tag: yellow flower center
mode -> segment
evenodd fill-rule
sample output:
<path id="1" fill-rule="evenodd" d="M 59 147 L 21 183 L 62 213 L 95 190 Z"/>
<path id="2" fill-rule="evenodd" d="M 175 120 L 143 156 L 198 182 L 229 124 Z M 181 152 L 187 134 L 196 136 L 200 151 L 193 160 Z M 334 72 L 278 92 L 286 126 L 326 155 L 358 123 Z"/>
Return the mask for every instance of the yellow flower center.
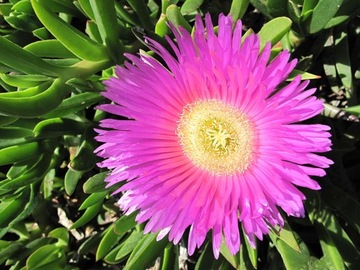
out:
<path id="1" fill-rule="evenodd" d="M 212 100 L 197 101 L 184 107 L 177 129 L 177 134 L 184 152 L 195 165 L 215 175 L 230 175 L 244 172 L 251 162 L 253 142 L 254 135 L 252 126 L 247 116 L 232 106 L 223 103 L 217 100 L 211 99 Z"/>

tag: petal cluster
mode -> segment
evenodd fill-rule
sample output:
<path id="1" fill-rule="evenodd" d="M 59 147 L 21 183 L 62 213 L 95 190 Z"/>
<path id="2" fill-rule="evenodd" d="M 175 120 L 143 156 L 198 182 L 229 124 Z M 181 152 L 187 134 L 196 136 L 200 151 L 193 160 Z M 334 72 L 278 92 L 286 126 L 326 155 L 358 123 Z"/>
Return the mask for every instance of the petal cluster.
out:
<path id="1" fill-rule="evenodd" d="M 242 40 L 242 28 L 241 21 L 233 23 L 230 17 L 219 15 L 218 34 L 214 32 L 210 16 L 206 16 L 205 23 L 197 16 L 193 37 L 184 29 L 171 27 L 177 43 L 168 38 L 173 54 L 153 40 L 148 40 L 150 48 L 161 58 L 161 62 L 146 54 L 127 55 L 129 62 L 116 68 L 116 76 L 105 82 L 107 90 L 102 94 L 114 103 L 99 107 L 115 117 L 101 121 L 97 139 L 101 144 L 96 153 L 104 159 L 98 166 L 108 168 L 112 171 L 106 180 L 109 184 L 124 183 L 118 191 L 122 193 L 119 205 L 128 214 L 138 211 L 136 219 L 139 223 L 146 222 L 145 231 L 157 233 L 159 239 L 166 236 L 176 244 L 180 241 L 185 231 L 189 229 L 188 250 L 191 255 L 210 233 L 215 257 L 219 257 L 220 244 L 224 241 L 234 255 L 240 248 L 240 223 L 250 243 L 254 246 L 256 238 L 260 239 L 269 232 L 271 226 L 283 226 L 282 211 L 291 216 L 304 217 L 303 195 L 295 186 L 317 189 L 321 187 L 310 177 L 325 175 L 325 169 L 333 162 L 317 153 L 329 151 L 331 145 L 329 127 L 318 124 L 305 124 L 299 123 L 318 114 L 323 110 L 323 103 L 313 96 L 315 89 L 306 90 L 308 83 L 299 77 L 280 87 L 296 64 L 287 51 L 283 51 L 275 59 L 270 60 L 270 44 L 260 53 L 259 37 L 254 33 Z M 196 165 L 184 152 L 177 131 L 184 109 L 187 105 L 210 100 L 214 100 L 235 108 L 249 119 L 253 132 L 251 160 L 245 170 L 230 174 L 214 173 Z M 121 120 L 115 116 L 126 117 L 129 120 Z"/>

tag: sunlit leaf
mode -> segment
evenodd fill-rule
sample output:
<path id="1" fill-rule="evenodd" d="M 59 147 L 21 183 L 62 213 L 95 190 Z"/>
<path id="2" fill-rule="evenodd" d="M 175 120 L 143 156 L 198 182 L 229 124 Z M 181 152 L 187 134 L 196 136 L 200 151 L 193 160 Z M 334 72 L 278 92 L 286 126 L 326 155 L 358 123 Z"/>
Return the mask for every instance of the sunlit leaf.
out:
<path id="1" fill-rule="evenodd" d="M 131 254 L 126 264 L 125 268 L 129 270 L 136 270 L 142 268 L 147 267 L 154 263 L 156 258 L 161 254 L 168 243 L 168 240 L 165 238 L 159 241 L 156 240 L 156 234 L 148 234 L 143 236 L 134 249 Z"/>
<path id="2" fill-rule="evenodd" d="M 258 33 L 258 34 L 260 38 L 260 50 L 261 50 L 265 47 L 266 43 L 271 42 L 272 46 L 279 42 L 284 35 L 289 31 L 292 23 L 290 19 L 286 17 L 280 17 L 273 19 L 264 25 Z"/>

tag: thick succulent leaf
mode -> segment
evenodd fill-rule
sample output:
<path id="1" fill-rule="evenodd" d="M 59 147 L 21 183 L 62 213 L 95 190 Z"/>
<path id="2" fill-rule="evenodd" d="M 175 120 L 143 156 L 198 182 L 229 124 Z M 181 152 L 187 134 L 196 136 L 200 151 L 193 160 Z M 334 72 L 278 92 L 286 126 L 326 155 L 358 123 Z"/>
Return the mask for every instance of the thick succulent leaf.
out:
<path id="1" fill-rule="evenodd" d="M 326 25 L 337 12 L 342 4 L 343 0 L 332 0 L 334 1 L 319 0 L 314 8 L 313 4 L 305 5 L 309 2 L 313 3 L 316 1 L 305 1 L 303 9 L 303 16 L 306 29 L 308 33 L 313 34 L 318 32 L 323 29 Z"/>
<path id="2" fill-rule="evenodd" d="M 84 202 L 80 205 L 79 210 L 83 210 L 92 206 L 96 204 L 98 204 L 98 202 L 103 200 L 107 194 L 108 192 L 106 191 L 102 191 L 104 192 L 97 192 L 92 194 L 86 198 Z"/>
<path id="3" fill-rule="evenodd" d="M 348 36 L 347 32 L 346 27 L 337 27 L 334 31 L 334 50 L 335 52 L 334 57 L 336 70 L 339 77 L 345 89 L 345 94 L 348 99 L 351 99 L 353 84 L 353 77 L 350 59 L 349 45 L 348 40 Z"/>
<path id="4" fill-rule="evenodd" d="M 109 254 L 109 253 L 118 242 L 121 238 L 124 235 L 120 235 L 115 232 L 114 227 L 116 225 L 112 224 L 106 230 L 104 236 L 101 240 L 98 246 L 98 248 L 96 252 L 96 260 L 101 260 L 99 259 L 103 258 Z"/>
<path id="5" fill-rule="evenodd" d="M 223 257 L 236 269 L 240 265 L 239 256 L 238 254 L 232 255 L 230 251 L 226 245 L 224 241 L 223 240 L 220 250 L 220 252 Z"/>
<path id="6" fill-rule="evenodd" d="M 15 197 L 10 201 L 6 202 L 2 201 L 0 204 L 0 217 L 1 215 L 0 224 L 0 228 L 4 228 L 8 226 L 23 210 L 25 206 L 28 201 L 29 191 L 29 189 L 24 189 L 19 195 Z"/>
<path id="7" fill-rule="evenodd" d="M 203 4 L 204 0 L 185 0 L 185 1 L 180 10 L 181 13 L 185 15 L 188 14 L 189 14 L 195 11 Z"/>
<path id="8" fill-rule="evenodd" d="M 136 14 L 139 21 L 143 27 L 147 28 L 153 24 L 151 19 L 149 10 L 145 2 L 141 0 L 127 0 L 127 1 L 132 8 Z"/>
<path id="9" fill-rule="evenodd" d="M 70 89 L 66 87 L 64 81 L 58 78 L 53 81 L 51 85 L 43 91 L 35 95 L 23 97 L 22 92 L 11 93 L 14 96 L 9 96 L 8 93 L 4 93 L 0 94 L 0 113 L 11 116 L 26 117 L 35 117 L 40 116 L 49 112 L 53 110 L 60 105 L 65 96 L 69 93 Z"/>
<path id="10" fill-rule="evenodd" d="M 271 232 L 270 232 L 269 236 L 270 236 L 272 242 L 275 246 L 277 250 L 280 254 L 285 265 L 287 269 L 307 269 L 307 266 L 311 260 L 310 254 L 308 249 L 304 242 L 299 242 L 302 240 L 298 239 L 298 244 L 299 248 L 300 246 L 300 251 L 295 250 L 294 248 L 288 245 L 285 241 L 280 238 L 275 234 Z"/>
<path id="11" fill-rule="evenodd" d="M 28 269 L 60 269 L 65 266 L 66 260 L 65 255 L 62 249 L 60 249 L 54 245 L 45 245 L 36 250 L 35 252 L 30 255 L 26 262 L 26 265 Z"/>
<path id="12" fill-rule="evenodd" d="M 58 16 L 53 13 L 44 1 L 35 0 L 31 0 L 32 5 L 38 18 L 43 24 L 56 38 L 60 42 L 70 51 L 81 59 L 92 61 L 104 61 L 109 59 L 109 56 L 107 52 L 106 47 L 101 44 L 96 43 L 83 33 L 64 21 Z"/>
<path id="13" fill-rule="evenodd" d="M 270 42 L 272 46 L 279 42 L 283 36 L 289 32 L 292 23 L 290 19 L 286 17 L 279 17 L 274 19 L 273 19 L 265 24 L 258 33 L 258 34 L 260 38 L 260 50 L 262 50 L 268 42 Z"/>
<path id="14" fill-rule="evenodd" d="M 170 23 L 176 27 L 178 27 L 180 26 L 191 32 L 192 29 L 188 22 L 186 20 L 181 13 L 179 9 L 176 5 L 169 5 L 167 9 L 166 10 L 166 17 Z"/>
<path id="15" fill-rule="evenodd" d="M 127 257 L 130 253 L 134 251 L 135 248 L 144 236 L 145 235 L 141 232 L 136 231 L 132 231 L 128 238 L 123 242 L 122 243 L 116 253 L 115 259 L 116 261 L 120 261 Z"/>
<path id="16" fill-rule="evenodd" d="M 86 224 L 96 216 L 101 208 L 103 204 L 103 200 L 99 200 L 94 204 L 88 207 L 82 215 L 71 227 L 71 229 L 74 229 L 82 226 Z"/>
<path id="17" fill-rule="evenodd" d="M 358 14 L 359 14 L 360 8 L 360 2 L 358 1 L 348 0 L 344 0 L 342 4 L 335 14 L 328 22 L 325 26 L 325 29 L 331 28 L 344 22 L 347 21 Z"/>
<path id="18" fill-rule="evenodd" d="M 80 180 L 83 174 L 82 172 L 76 171 L 69 168 L 66 173 L 64 179 L 64 187 L 67 194 L 71 196 L 75 191 L 78 183 Z"/>
<path id="19" fill-rule="evenodd" d="M 233 21 L 237 21 L 237 20 L 242 18 L 246 11 L 249 5 L 250 0 L 233 0 L 231 6 L 229 13 L 230 16 L 232 17 Z"/>
<path id="20" fill-rule="evenodd" d="M 129 230 L 137 225 L 137 223 L 135 220 L 136 213 L 133 213 L 129 215 L 123 215 L 120 219 L 115 222 L 115 227 L 114 229 L 116 233 L 120 235 L 127 232 Z"/>
<path id="21" fill-rule="evenodd" d="M 161 254 L 168 243 L 168 240 L 165 238 L 159 241 L 156 240 L 156 234 L 147 234 L 142 237 L 135 247 L 127 261 L 125 268 L 129 270 L 136 270 L 142 268 L 151 266 L 155 261 L 157 257 Z"/>
<path id="22" fill-rule="evenodd" d="M 105 179 L 108 174 L 108 172 L 101 172 L 103 173 L 99 173 L 89 178 L 83 185 L 83 191 L 88 194 L 97 192 L 101 192 L 106 190 L 105 185 L 106 187 Z"/>
<path id="23" fill-rule="evenodd" d="M 20 47 L 14 43 L 13 43 L 0 35 L 0 61 L 1 65 L 5 64 L 15 70 L 28 74 L 40 74 L 50 76 L 57 76 L 62 73 L 62 68 L 52 65 L 44 61 L 40 58 L 31 53 L 24 50 Z"/>
<path id="24" fill-rule="evenodd" d="M 119 40 L 119 31 L 120 29 L 117 20 L 116 12 L 115 7 L 115 0 L 107 1 L 102 1 L 90 0 L 90 5 L 93 11 L 94 17 L 101 37 L 104 45 L 106 46 L 115 63 L 117 63 L 122 56 L 124 49 L 122 44 Z"/>

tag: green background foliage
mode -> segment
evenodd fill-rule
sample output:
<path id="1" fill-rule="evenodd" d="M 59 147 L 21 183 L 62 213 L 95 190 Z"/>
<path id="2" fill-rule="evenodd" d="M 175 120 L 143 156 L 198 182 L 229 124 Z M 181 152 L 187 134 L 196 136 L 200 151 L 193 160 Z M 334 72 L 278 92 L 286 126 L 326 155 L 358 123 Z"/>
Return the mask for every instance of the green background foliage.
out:
<path id="1" fill-rule="evenodd" d="M 360 2 L 352 0 L 229 0 L 225 1 L 197 0 L 4 0 L 0 2 L 0 269 L 121 269 L 138 270 L 150 268 L 163 270 L 186 269 L 360 269 L 360 205 L 359 201 L 360 165 L 359 87 L 360 71 Z M 112 75 L 114 66 L 124 64 L 124 53 L 136 53 L 147 48 L 144 41 L 145 35 L 165 44 L 165 35 L 170 34 L 168 22 L 191 31 L 196 13 L 203 15 L 208 11 L 216 23 L 218 13 L 230 14 L 234 20 L 243 19 L 245 35 L 254 31 L 260 34 L 262 45 L 270 41 L 273 46 L 273 57 L 284 48 L 300 61 L 292 76 L 301 73 L 304 79 L 312 79 L 311 85 L 318 88 L 318 96 L 325 101 L 324 114 L 310 121 L 330 125 L 332 129 L 333 150 L 329 155 L 335 162 L 325 178 L 319 179 L 322 191 L 303 190 L 307 197 L 306 206 L 307 213 L 305 219 L 287 218 L 284 229 L 275 228 L 263 241 L 258 241 L 256 249 L 252 249 L 244 236 L 240 251 L 234 257 L 224 245 L 219 260 L 213 258 L 211 244 L 208 240 L 191 258 L 186 255 L 186 237 L 176 247 L 166 240 L 156 241 L 156 235 L 142 233 L 143 225 L 136 224 L 135 215 L 125 216 L 119 211 L 116 202 L 120 195 L 109 196 L 119 185 L 106 190 L 104 180 L 108 172 L 96 167 L 97 157 L 92 153 L 96 147 L 94 128 L 106 115 L 96 109 L 96 105 L 107 102 L 99 93 L 105 89 L 101 83 Z"/>

